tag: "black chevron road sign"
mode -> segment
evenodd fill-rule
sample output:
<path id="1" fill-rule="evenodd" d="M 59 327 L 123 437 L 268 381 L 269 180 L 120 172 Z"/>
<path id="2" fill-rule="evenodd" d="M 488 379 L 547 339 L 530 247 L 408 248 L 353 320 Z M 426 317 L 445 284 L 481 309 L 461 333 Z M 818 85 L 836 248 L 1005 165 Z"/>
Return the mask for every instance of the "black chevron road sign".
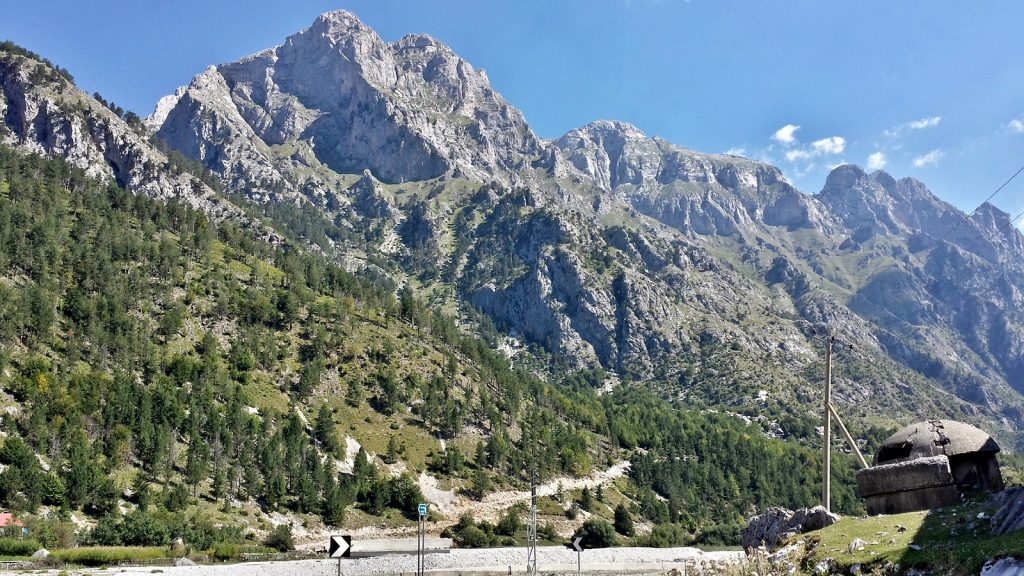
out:
<path id="1" fill-rule="evenodd" d="M 351 551 L 351 535 L 332 536 L 330 537 L 329 550 L 329 558 L 346 558 L 350 557 Z"/>

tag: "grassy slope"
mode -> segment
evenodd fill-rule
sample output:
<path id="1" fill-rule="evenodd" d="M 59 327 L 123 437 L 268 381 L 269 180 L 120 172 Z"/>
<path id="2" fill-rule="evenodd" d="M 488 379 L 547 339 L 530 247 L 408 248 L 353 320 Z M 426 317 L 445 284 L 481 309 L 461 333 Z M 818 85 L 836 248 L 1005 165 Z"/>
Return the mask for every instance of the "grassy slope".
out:
<path id="1" fill-rule="evenodd" d="M 1012 555 L 1024 558 L 1024 535 L 1018 533 L 994 537 L 990 535 L 988 519 L 977 519 L 980 512 L 990 517 L 994 510 L 981 499 L 942 509 L 872 517 L 846 518 L 828 528 L 807 534 L 809 541 L 815 544 L 804 562 L 804 566 L 811 569 L 826 558 L 832 558 L 844 574 L 855 564 L 861 564 L 865 569 L 884 568 L 888 563 L 899 564 L 902 569 L 914 567 L 930 569 L 940 574 L 977 574 L 984 563 L 991 558 Z M 849 546 L 856 537 L 868 543 L 863 549 L 850 553 Z"/>

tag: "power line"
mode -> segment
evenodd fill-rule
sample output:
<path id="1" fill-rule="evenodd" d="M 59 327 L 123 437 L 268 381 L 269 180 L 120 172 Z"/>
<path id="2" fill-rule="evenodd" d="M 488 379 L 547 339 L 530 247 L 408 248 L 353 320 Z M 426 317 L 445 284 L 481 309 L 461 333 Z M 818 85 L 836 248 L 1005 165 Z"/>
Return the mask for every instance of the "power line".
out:
<path id="1" fill-rule="evenodd" d="M 1002 232 L 1006 228 L 1012 226 L 1013 222 L 1020 218 L 1022 216 L 1024 216 L 1024 211 L 1022 211 L 1011 218 L 1003 225 L 997 230 L 997 234 Z"/>
<path id="2" fill-rule="evenodd" d="M 946 239 L 950 233 L 951 233 L 970 217 L 974 215 L 982 206 L 993 198 L 1018 176 L 1024 171 L 1024 165 L 1022 165 L 1012 176 L 1001 185 L 970 213 L 969 214 L 965 213 L 962 218 L 942 235 L 939 239 L 940 242 Z M 1010 220 L 1011 222 L 1020 216 L 1020 215 Z"/>

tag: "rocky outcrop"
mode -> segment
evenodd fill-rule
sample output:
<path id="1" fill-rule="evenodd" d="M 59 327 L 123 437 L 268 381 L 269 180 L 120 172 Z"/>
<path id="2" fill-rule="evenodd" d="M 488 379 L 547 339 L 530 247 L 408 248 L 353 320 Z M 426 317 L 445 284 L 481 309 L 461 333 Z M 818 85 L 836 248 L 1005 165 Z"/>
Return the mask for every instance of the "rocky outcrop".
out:
<path id="1" fill-rule="evenodd" d="M 765 164 L 735 157 L 694 152 L 659 139 L 646 137 L 639 129 L 627 123 L 599 121 L 571 131 L 554 142 L 560 160 L 558 177 L 571 177 L 608 192 L 622 190 L 629 205 L 639 211 L 683 232 L 709 236 L 742 235 L 757 223 L 794 229 L 821 226 L 820 210 L 815 201 L 792 188 L 778 169 Z"/>
<path id="2" fill-rule="evenodd" d="M 751 550 L 763 546 L 771 549 L 796 535 L 824 528 L 833 524 L 839 520 L 839 516 L 829 512 L 822 506 L 816 506 L 810 509 L 804 508 L 793 511 L 784 508 L 776 507 L 770 508 L 765 512 L 748 520 L 747 526 L 743 532 L 741 542 L 744 550 Z"/>
<path id="3" fill-rule="evenodd" d="M 1024 251 L 1020 234 L 1013 232 L 1008 225 L 1009 216 L 986 203 L 969 217 L 950 204 L 937 198 L 918 180 L 911 178 L 896 179 L 882 171 L 868 174 L 855 165 L 843 165 L 832 171 L 817 199 L 849 229 L 859 231 L 859 243 L 876 234 L 893 235 L 923 232 L 935 238 L 946 240 L 990 262 L 998 262 L 1001 258 L 1023 256 Z"/>
<path id="4" fill-rule="evenodd" d="M 541 154 L 541 144 L 518 111 L 506 103 L 491 87 L 485 71 L 476 69 L 446 46 L 426 35 L 411 35 L 389 45 L 350 13 L 338 11 L 324 14 L 307 29 L 286 39 L 282 45 L 235 62 L 210 68 L 174 97 L 164 99 L 149 120 L 162 140 L 236 183 L 267 186 L 283 181 L 295 184 L 301 178 L 290 159 L 276 157 L 271 147 L 301 141 L 308 144 L 320 163 L 337 173 L 358 173 L 367 168 L 383 182 L 416 181 L 448 176 L 516 181 L 518 169 Z"/>
<path id="5" fill-rule="evenodd" d="M 993 495 L 988 503 L 996 509 L 990 520 L 992 535 L 1003 535 L 1024 530 L 1024 488 L 1017 487 L 1004 490 Z"/>
<path id="6" fill-rule="evenodd" d="M 996 559 L 986 562 L 981 571 L 980 576 L 1018 576 L 1024 573 L 1024 559 L 1019 559 L 1011 557 Z"/>
<path id="7" fill-rule="evenodd" d="M 138 193 L 161 199 L 176 199 L 204 211 L 216 219 L 229 219 L 255 226 L 239 209 L 218 195 L 197 177 L 173 167 L 164 154 L 148 142 L 145 134 L 132 126 L 101 103 L 81 91 L 66 78 L 56 73 L 46 64 L 26 55 L 0 51 L 0 111 L 7 134 L 0 139 L 22 150 L 62 158 L 92 176 L 110 179 Z M 264 228 L 267 237 L 278 237 Z"/>

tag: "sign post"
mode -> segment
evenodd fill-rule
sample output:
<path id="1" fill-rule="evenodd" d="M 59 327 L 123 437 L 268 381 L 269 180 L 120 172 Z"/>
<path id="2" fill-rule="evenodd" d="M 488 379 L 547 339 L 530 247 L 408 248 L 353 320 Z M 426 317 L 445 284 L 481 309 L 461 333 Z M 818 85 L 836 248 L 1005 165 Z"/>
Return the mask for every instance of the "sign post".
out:
<path id="1" fill-rule="evenodd" d="M 583 547 L 581 546 L 582 536 L 578 537 L 572 542 L 571 547 L 573 549 L 577 552 L 578 564 L 578 576 L 581 575 L 581 554 Z"/>
<path id="2" fill-rule="evenodd" d="M 352 539 L 350 535 L 331 535 L 329 542 L 329 558 L 338 558 L 338 575 L 341 576 L 341 559 L 351 557 L 351 543 Z"/>
<path id="3" fill-rule="evenodd" d="M 417 576 L 424 576 L 425 570 L 425 524 L 428 513 L 428 505 L 425 503 L 419 503 L 417 508 L 418 516 L 417 551 Z"/>

